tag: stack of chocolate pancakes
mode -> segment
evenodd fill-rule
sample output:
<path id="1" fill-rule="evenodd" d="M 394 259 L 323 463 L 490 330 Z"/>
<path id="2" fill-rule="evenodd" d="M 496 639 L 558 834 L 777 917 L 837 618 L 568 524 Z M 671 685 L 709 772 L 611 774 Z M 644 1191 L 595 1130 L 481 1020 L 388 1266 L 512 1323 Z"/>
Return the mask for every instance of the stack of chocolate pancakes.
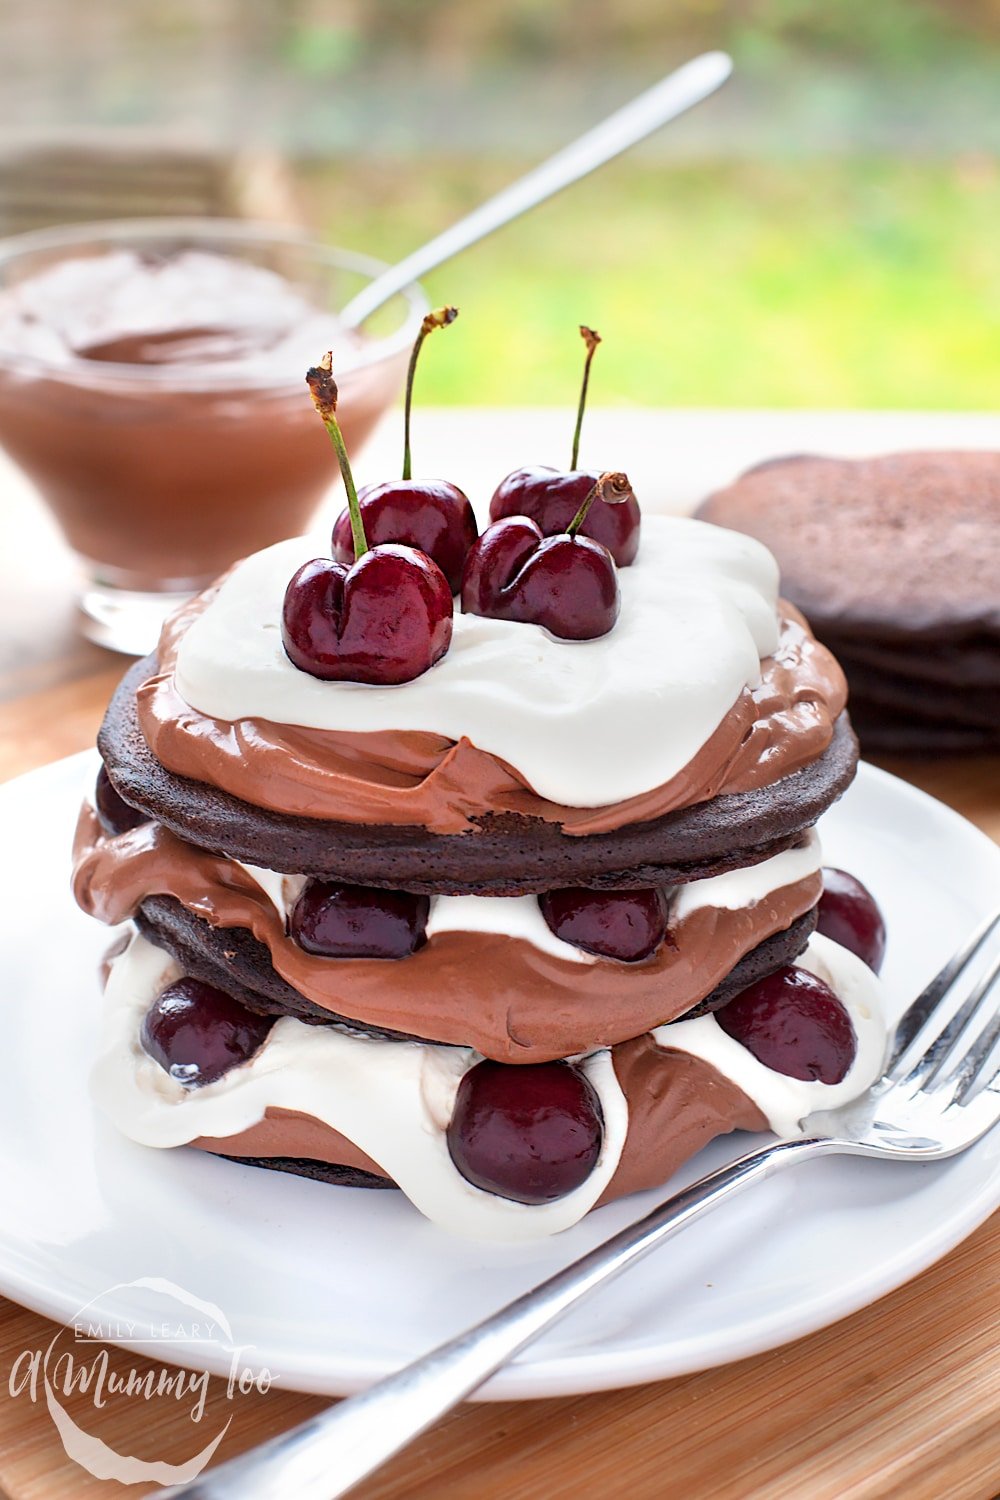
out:
<path id="1" fill-rule="evenodd" d="M 850 682 L 852 717 L 865 749 L 894 752 L 977 751 L 1000 747 L 1000 452 L 908 452 L 861 460 L 796 456 L 763 463 L 705 501 L 699 513 L 708 520 L 753 534 L 773 550 L 781 566 L 784 592 L 806 612 L 819 638 L 837 654 Z"/>
<path id="2" fill-rule="evenodd" d="M 795 1132 L 801 1117 L 861 1094 L 878 1074 L 884 1043 L 877 980 L 859 957 L 814 931 L 822 886 L 816 821 L 850 783 L 858 760 L 842 672 L 794 608 L 779 601 L 776 563 L 759 542 L 695 520 L 646 517 L 636 561 L 620 569 L 621 617 L 601 639 L 565 641 L 536 625 L 457 612 L 449 652 L 415 680 L 391 686 L 319 679 L 296 669 L 281 646 L 282 594 L 309 545 L 287 541 L 247 559 L 172 621 L 155 656 L 135 666 L 119 685 L 100 733 L 101 775 L 77 827 L 75 890 L 79 904 L 106 923 L 133 922 L 110 966 L 104 1041 L 94 1080 L 99 1101 L 126 1135 L 153 1147 L 193 1146 L 219 1155 L 346 1185 L 396 1185 L 430 1219 L 462 1233 L 512 1239 L 556 1232 L 606 1200 L 663 1182 L 711 1137 L 735 1129 Z"/>

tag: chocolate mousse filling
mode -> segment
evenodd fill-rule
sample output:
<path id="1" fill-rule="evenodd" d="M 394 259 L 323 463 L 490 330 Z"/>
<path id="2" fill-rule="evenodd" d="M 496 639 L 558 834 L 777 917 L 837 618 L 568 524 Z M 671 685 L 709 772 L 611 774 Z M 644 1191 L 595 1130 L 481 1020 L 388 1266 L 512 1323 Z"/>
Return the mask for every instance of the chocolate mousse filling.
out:
<path id="1" fill-rule="evenodd" d="M 835 721 L 844 709 L 847 689 L 839 666 L 791 606 L 782 605 L 778 649 L 762 663 L 760 684 L 743 692 L 693 760 L 667 782 L 639 795 L 599 808 L 570 807 L 541 798 L 517 769 L 464 738 L 456 742 L 435 734 L 411 731 L 355 733 L 311 729 L 253 719 L 224 722 L 190 708 L 176 689 L 174 670 L 180 637 L 211 597 L 202 594 L 166 627 L 160 644 L 158 668 L 136 687 L 137 720 L 147 745 L 162 766 L 181 777 L 212 785 L 254 806 L 298 817 L 320 817 L 349 824 L 417 827 L 442 836 L 476 831 L 483 819 L 511 815 L 551 823 L 575 838 L 606 833 L 726 794 L 756 791 L 814 762 L 830 744 Z"/>
<path id="2" fill-rule="evenodd" d="M 511 770 L 470 744 L 414 733 L 324 733 L 245 720 L 230 725 L 195 713 L 177 699 L 168 668 L 158 673 L 153 658 L 135 665 L 119 684 L 100 730 L 99 745 L 109 777 L 120 796 L 188 841 L 254 865 L 433 894 L 516 895 L 573 885 L 599 889 L 633 889 L 681 882 L 744 867 L 790 847 L 848 787 L 858 764 L 858 744 L 843 705 L 843 675 L 802 626 L 789 615 L 780 651 L 762 664 L 763 683 L 740 699 L 688 770 L 661 789 L 667 801 L 684 801 L 666 813 L 630 823 L 655 793 L 607 808 L 563 808 L 537 797 Z M 493 810 L 478 813 L 464 803 L 458 832 L 432 832 L 427 826 L 378 820 L 371 799 L 397 798 L 402 809 L 443 782 L 445 765 L 461 799 L 465 774 L 501 778 L 520 811 L 486 798 Z M 269 787 L 298 786 L 298 764 L 336 780 L 336 814 L 322 789 L 309 794 L 310 815 L 286 813 L 248 798 L 271 795 Z M 705 756 L 717 757 L 724 739 L 730 742 L 730 762 L 744 762 L 747 790 L 716 790 L 736 783 L 706 770 Z M 187 751 L 204 750 L 206 763 L 185 763 L 187 775 L 171 771 L 159 759 L 174 739 Z M 185 620 L 181 615 L 166 637 L 165 658 Z M 267 743 L 267 773 L 255 751 L 261 735 Z M 366 799 L 373 822 L 352 822 Z M 426 768 L 429 741 L 444 758 Z M 597 820 L 617 824 L 602 832 L 584 832 Z M 209 780 L 224 774 L 239 795 Z M 151 705 L 166 716 L 149 728 Z M 156 754 L 142 731 L 139 713 L 146 722 Z"/>
<path id="3" fill-rule="evenodd" d="M 613 1067 L 628 1104 L 628 1131 L 618 1166 L 597 1205 L 664 1183 L 689 1159 L 717 1136 L 735 1130 L 766 1131 L 770 1126 L 760 1110 L 739 1088 L 702 1059 L 658 1046 L 651 1035 L 643 1035 L 613 1048 Z M 190 1142 L 195 1148 L 254 1164 L 348 1185 L 393 1186 L 378 1164 L 337 1131 L 311 1116 L 281 1109 L 268 1109 L 260 1123 L 229 1137 L 200 1137 Z"/>
<path id="4" fill-rule="evenodd" d="M 502 1062 L 539 1062 L 611 1046 L 684 1014 L 723 985 L 742 960 L 775 935 L 788 932 L 816 905 L 822 887 L 819 873 L 783 887 L 742 908 L 700 907 L 669 927 L 667 940 L 647 959 L 633 964 L 598 958 L 588 963 L 544 951 L 524 939 L 488 932 L 441 931 L 407 959 L 332 959 L 308 953 L 286 934 L 284 919 L 253 877 L 233 861 L 186 844 L 159 824 L 150 823 L 116 836 L 105 835 L 92 808 L 83 807 L 75 844 L 74 894 L 83 910 L 113 925 L 139 913 L 156 928 L 178 927 L 157 897 L 170 897 L 198 922 L 184 924 L 180 939 L 207 952 L 210 961 L 256 981 L 256 1008 L 271 1008 L 319 1019 L 352 1020 L 376 1030 L 469 1047 Z M 268 971 L 283 983 L 284 1003 L 266 1004 Z M 245 931 L 264 951 L 258 955 L 238 939 Z"/>

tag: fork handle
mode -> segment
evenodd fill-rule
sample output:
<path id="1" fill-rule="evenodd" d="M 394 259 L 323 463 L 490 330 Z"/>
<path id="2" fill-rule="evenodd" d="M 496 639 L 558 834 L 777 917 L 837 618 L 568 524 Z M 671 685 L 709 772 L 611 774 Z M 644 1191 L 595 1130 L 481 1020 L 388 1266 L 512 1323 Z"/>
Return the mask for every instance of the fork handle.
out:
<path id="1" fill-rule="evenodd" d="M 199 1500 L 299 1500 L 337 1500 L 470 1394 L 574 1306 L 687 1226 L 752 1185 L 804 1159 L 845 1149 L 845 1143 L 827 1138 L 809 1138 L 758 1148 L 694 1183 L 559 1272 L 466 1331 L 355 1396 L 185 1485 L 161 1492 L 165 1496 Z"/>

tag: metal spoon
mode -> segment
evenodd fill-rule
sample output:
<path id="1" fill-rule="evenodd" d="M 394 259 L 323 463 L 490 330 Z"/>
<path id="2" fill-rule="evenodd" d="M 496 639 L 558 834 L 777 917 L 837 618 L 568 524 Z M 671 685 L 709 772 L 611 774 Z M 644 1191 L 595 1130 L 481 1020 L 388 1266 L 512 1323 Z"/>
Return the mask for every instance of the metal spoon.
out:
<path id="1" fill-rule="evenodd" d="M 347 328 L 357 327 L 394 295 L 454 255 L 596 169 L 715 92 L 732 73 L 732 59 L 720 50 L 698 55 L 618 111 L 369 283 L 341 312 L 338 319 Z"/>

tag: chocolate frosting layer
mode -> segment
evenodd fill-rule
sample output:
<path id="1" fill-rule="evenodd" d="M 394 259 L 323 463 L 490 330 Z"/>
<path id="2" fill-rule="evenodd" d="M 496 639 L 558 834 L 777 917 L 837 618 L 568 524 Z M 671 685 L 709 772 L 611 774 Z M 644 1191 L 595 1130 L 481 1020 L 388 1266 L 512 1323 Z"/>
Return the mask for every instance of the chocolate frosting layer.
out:
<path id="1" fill-rule="evenodd" d="M 721 794 L 759 790 L 815 761 L 831 742 L 834 723 L 846 704 L 846 684 L 834 657 L 813 638 L 803 618 L 790 605 L 783 605 L 779 649 L 762 663 L 760 685 L 743 693 L 695 758 L 671 780 L 638 796 L 600 808 L 573 808 L 540 798 L 518 770 L 463 738 L 456 742 L 434 734 L 408 731 L 369 733 L 328 732 L 246 718 L 230 723 L 209 717 L 188 706 L 176 689 L 173 672 L 179 637 L 212 596 L 211 591 L 194 600 L 164 629 L 156 672 L 138 687 L 136 702 L 141 732 L 159 764 L 179 776 L 216 787 L 254 806 L 293 816 L 324 818 L 349 824 L 417 827 L 443 835 L 474 831 L 483 818 L 513 814 L 558 825 L 568 835 L 587 836 L 645 822 Z"/>
<path id="2" fill-rule="evenodd" d="M 664 1183 L 690 1158 L 713 1138 L 736 1129 L 763 1132 L 770 1127 L 759 1109 L 741 1090 L 703 1060 L 658 1046 L 651 1035 L 643 1035 L 613 1048 L 613 1065 L 629 1109 L 628 1133 L 617 1169 L 597 1205 Z M 260 1123 L 226 1138 L 200 1137 L 190 1143 L 199 1149 L 232 1157 L 296 1158 L 334 1164 L 384 1177 L 381 1167 L 340 1133 L 310 1116 L 281 1109 L 268 1109 Z"/>
<path id="3" fill-rule="evenodd" d="M 199 1149 L 231 1156 L 285 1157 L 311 1159 L 370 1173 L 384 1178 L 385 1174 L 376 1162 L 340 1132 L 321 1121 L 297 1111 L 268 1107 L 262 1120 L 247 1129 L 229 1137 L 199 1137 L 189 1143 Z"/>
<path id="4" fill-rule="evenodd" d="M 172 955 L 185 973 L 219 987 L 252 1011 L 263 1014 L 290 1015 L 311 1024 L 321 1023 L 390 1042 L 434 1040 L 414 1033 L 406 1033 L 341 1016 L 306 999 L 274 970 L 268 949 L 243 928 L 216 929 L 168 895 L 145 898 L 134 920 L 143 936 Z M 683 1015 L 687 1020 L 719 1009 L 741 991 L 786 964 L 794 964 L 815 930 L 817 911 L 816 907 L 748 952 L 710 993 Z M 527 1059 L 514 1053 L 499 1060 L 517 1063 Z"/>
<path id="5" fill-rule="evenodd" d="M 738 1129 L 760 1132 L 771 1128 L 761 1110 L 736 1085 L 702 1059 L 658 1046 L 652 1035 L 642 1035 L 613 1049 L 613 1065 L 629 1109 L 628 1132 L 617 1170 L 597 1204 L 666 1182 L 687 1160 L 717 1136 Z"/>
<path id="6" fill-rule="evenodd" d="M 266 947 L 275 971 L 300 994 L 329 1013 L 378 1028 L 457 1045 L 471 1045 L 486 1056 L 505 1062 L 540 1062 L 616 1044 L 685 1013 L 715 989 L 743 957 L 775 933 L 783 932 L 816 904 L 822 887 L 819 873 L 790 885 L 743 909 L 699 908 L 671 927 L 667 939 L 650 959 L 632 965 L 601 958 L 586 964 L 542 951 L 523 939 L 488 933 L 440 932 L 406 960 L 330 959 L 308 954 L 286 935 L 284 921 L 256 881 L 236 863 L 185 843 L 155 822 L 114 837 L 104 835 L 92 808 L 83 807 L 75 841 L 74 895 L 85 911 L 112 925 L 133 916 L 147 897 L 167 894 L 217 929 L 245 928 Z"/>

